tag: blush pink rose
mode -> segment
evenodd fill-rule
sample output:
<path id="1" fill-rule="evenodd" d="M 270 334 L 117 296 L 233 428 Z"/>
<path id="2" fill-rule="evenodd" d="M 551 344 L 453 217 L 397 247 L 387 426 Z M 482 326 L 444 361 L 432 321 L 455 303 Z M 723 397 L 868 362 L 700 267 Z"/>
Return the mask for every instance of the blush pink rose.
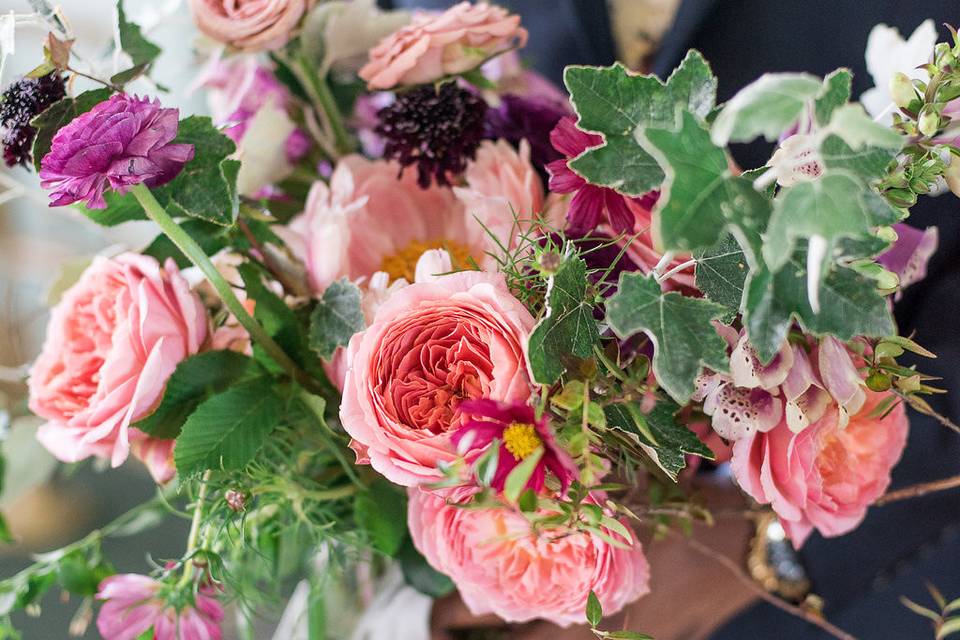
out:
<path id="1" fill-rule="evenodd" d="M 584 622 L 587 597 L 591 590 L 596 593 L 605 614 L 614 614 L 649 591 L 649 568 L 640 543 L 634 538 L 627 540 L 609 529 L 604 532 L 628 547 L 615 546 L 600 537 L 585 531 L 545 531 L 535 536 L 528 519 L 510 509 L 462 509 L 433 493 L 411 488 L 409 492 L 408 525 L 414 544 L 432 566 L 452 579 L 469 610 L 476 615 L 492 613 L 509 622 L 524 622 L 539 618 L 564 626 Z M 458 491 L 451 500 L 464 499 L 464 495 Z"/>
<path id="2" fill-rule="evenodd" d="M 128 253 L 111 258 L 97 257 L 75 285 L 68 290 L 53 310 L 42 351 L 32 368 L 29 379 L 30 409 L 49 421 L 38 430 L 38 439 L 58 458 L 69 463 L 93 456 L 109 459 L 114 467 L 126 460 L 132 443 L 148 438 L 130 425 L 151 412 L 161 399 L 166 382 L 180 361 L 198 352 L 207 335 L 207 316 L 203 305 L 171 260 L 163 267 L 152 257 Z M 151 471 L 162 478 L 168 473 L 160 462 L 164 448 L 140 444 L 137 448 L 151 464 Z"/>
<path id="3" fill-rule="evenodd" d="M 908 423 L 903 404 L 899 403 L 882 419 L 870 415 L 889 394 L 866 391 L 866 401 L 845 427 L 839 426 L 842 413 L 836 405 L 827 410 L 819 420 L 795 434 L 784 420 L 767 433 L 756 432 L 734 443 L 731 467 L 740 486 L 758 502 L 772 506 L 795 547 L 799 548 L 814 528 L 827 537 L 839 536 L 856 528 L 865 516 L 868 507 L 885 492 L 890 482 L 890 472 L 899 459 L 906 444 Z"/>
<path id="4" fill-rule="evenodd" d="M 243 50 L 256 51 L 279 48 L 289 40 L 291 33 L 309 7 L 313 5 L 313 0 L 188 0 L 196 24 L 200 31 L 213 39 Z"/>
<path id="5" fill-rule="evenodd" d="M 525 46 L 528 32 L 520 26 L 520 16 L 508 14 L 506 9 L 483 2 L 475 4 L 464 1 L 440 13 L 417 12 L 410 23 L 385 38 L 369 52 L 369 61 L 359 72 L 360 77 L 368 82 L 368 89 L 389 89 L 400 86 L 430 83 L 449 75 L 462 73 L 475 68 L 491 57 L 516 47 Z"/>
<path id="6" fill-rule="evenodd" d="M 486 398 L 508 402 L 526 400 L 530 393 L 524 348 L 535 321 L 525 307 L 511 295 L 501 275 L 474 271 L 441 276 L 396 290 L 378 309 L 368 328 L 352 337 L 347 350 L 346 372 L 340 416 L 344 428 L 351 437 L 360 462 L 368 462 L 379 472 L 397 484 L 411 486 L 441 478 L 438 464 L 458 458 L 450 438 L 466 421 L 457 407 L 462 400 Z"/>

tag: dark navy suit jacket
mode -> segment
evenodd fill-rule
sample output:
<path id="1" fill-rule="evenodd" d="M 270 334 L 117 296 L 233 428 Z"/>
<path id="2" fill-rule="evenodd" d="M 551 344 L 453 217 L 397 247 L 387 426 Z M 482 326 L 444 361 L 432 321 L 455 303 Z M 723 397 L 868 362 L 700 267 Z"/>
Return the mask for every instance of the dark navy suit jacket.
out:
<path id="1" fill-rule="evenodd" d="M 665 77 L 690 47 L 699 49 L 710 61 L 719 80 L 719 100 L 724 100 L 766 71 L 807 71 L 822 75 L 842 65 L 853 69 L 855 96 L 873 84 L 865 69 L 864 50 L 870 29 L 879 22 L 895 26 L 906 36 L 926 17 L 960 26 L 960 1 L 951 0 L 684 0 L 654 63 L 655 72 Z M 960 489 L 871 510 L 864 524 L 851 534 L 829 540 L 814 534 L 800 552 L 816 592 L 825 598 L 828 619 L 863 639 L 925 640 L 932 638 L 930 624 L 898 603 L 901 595 L 928 603 L 924 582 L 935 584 L 949 597 L 960 597 Z M 950 195 L 925 200 L 915 208 L 910 223 L 919 226 L 938 225 L 941 241 L 926 280 L 908 289 L 896 309 L 900 329 L 939 355 L 937 360 L 919 362 L 925 372 L 941 376 L 949 394 L 932 402 L 937 409 L 960 422 L 960 200 Z M 616 58 L 605 0 L 496 0 L 521 14 L 531 36 L 524 54 L 535 67 L 559 84 L 566 64 L 608 64 Z M 960 474 L 960 437 L 924 416 L 912 412 L 910 444 L 894 474 L 894 487 Z M 827 638 L 814 628 L 763 603 L 748 609 L 712 636 L 716 640 L 783 640 Z M 756 145 L 734 150 L 742 166 L 758 167 L 768 159 L 771 149 Z M 393 0 L 396 6 L 445 7 L 453 3 L 445 0 Z"/>

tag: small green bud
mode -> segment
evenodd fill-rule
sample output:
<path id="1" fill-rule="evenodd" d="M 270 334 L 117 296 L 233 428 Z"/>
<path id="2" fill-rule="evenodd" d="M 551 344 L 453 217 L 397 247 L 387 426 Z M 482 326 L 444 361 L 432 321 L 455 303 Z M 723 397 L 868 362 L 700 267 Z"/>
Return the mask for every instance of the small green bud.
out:
<path id="1" fill-rule="evenodd" d="M 538 262 L 541 270 L 544 274 L 551 275 L 556 273 L 562 263 L 561 256 L 555 251 L 546 251 L 540 255 Z"/>
<path id="2" fill-rule="evenodd" d="M 917 99 L 917 94 L 911 79 L 905 74 L 901 72 L 897 72 L 891 79 L 889 89 L 894 102 L 899 108 L 908 109 L 913 101 Z"/>
<path id="3" fill-rule="evenodd" d="M 875 392 L 881 392 L 889 390 L 892 384 L 890 376 L 879 370 L 871 373 L 866 379 L 866 384 L 869 389 Z"/>
<path id="4" fill-rule="evenodd" d="M 884 194 L 891 203 L 898 207 L 911 207 L 916 203 L 917 197 L 913 192 L 906 189 L 889 189 Z"/>
<path id="5" fill-rule="evenodd" d="M 918 122 L 918 127 L 920 132 L 925 136 L 930 137 L 934 136 L 940 127 L 940 116 L 931 105 L 927 105 L 922 109 Z"/>

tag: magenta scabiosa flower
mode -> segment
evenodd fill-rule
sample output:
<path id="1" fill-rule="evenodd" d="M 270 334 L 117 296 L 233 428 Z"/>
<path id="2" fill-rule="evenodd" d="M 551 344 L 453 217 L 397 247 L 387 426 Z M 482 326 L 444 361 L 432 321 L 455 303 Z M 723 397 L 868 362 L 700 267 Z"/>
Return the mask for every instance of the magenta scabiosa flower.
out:
<path id="1" fill-rule="evenodd" d="M 32 161 L 31 151 L 37 130 L 30 126 L 31 119 L 65 96 L 65 90 L 63 78 L 59 72 L 54 72 L 39 78 L 23 78 L 12 83 L 6 89 L 0 97 L 0 143 L 2 143 L 4 161 L 9 168 L 19 164 L 26 166 Z"/>
<path id="2" fill-rule="evenodd" d="M 527 483 L 527 487 L 537 492 L 543 489 L 548 470 L 560 481 L 562 494 L 578 476 L 578 469 L 568 453 L 557 444 L 551 427 L 544 418 L 537 418 L 533 408 L 526 404 L 500 402 L 488 399 L 476 399 L 460 402 L 459 409 L 461 414 L 468 417 L 465 423 L 453 436 L 453 442 L 462 454 L 483 450 L 495 440 L 499 442 L 499 458 L 491 486 L 502 491 L 508 474 L 526 458 L 542 447 L 543 453 Z"/>
<path id="3" fill-rule="evenodd" d="M 105 640 L 121 640 L 137 638 L 152 628 L 154 640 L 220 640 L 222 636 L 221 624 L 224 616 L 223 608 L 216 598 L 216 587 L 202 585 L 196 594 L 175 593 L 175 588 L 147 576 L 135 574 L 121 574 L 108 577 L 100 583 L 97 598 L 104 601 L 97 619 L 98 630 Z M 188 598 L 188 602 L 173 601 Z"/>
<path id="4" fill-rule="evenodd" d="M 552 192 L 564 194 L 574 193 L 567 215 L 568 231 L 576 235 L 585 235 L 597 227 L 605 219 L 616 234 L 631 233 L 635 225 L 635 215 L 631 208 L 634 204 L 643 209 L 648 203 L 643 197 L 634 198 L 622 195 L 613 189 L 590 184 L 569 167 L 569 161 L 588 149 L 603 144 L 603 138 L 599 135 L 584 132 L 578 129 L 572 116 L 568 116 L 561 119 L 550 134 L 551 143 L 565 158 L 551 162 L 546 166 L 550 176 L 549 187 Z"/>
<path id="5" fill-rule="evenodd" d="M 396 160 L 405 168 L 416 164 L 419 187 L 427 189 L 435 178 L 438 185 L 450 185 L 450 176 L 457 176 L 465 170 L 468 161 L 474 158 L 478 147 L 484 136 L 484 120 L 488 105 L 477 94 L 461 87 L 457 83 L 449 82 L 439 87 L 425 86 L 399 94 L 395 102 L 378 112 L 379 124 L 374 131 L 385 139 L 384 157 Z"/>
<path id="6" fill-rule="evenodd" d="M 61 206 L 84 200 L 91 209 L 101 209 L 107 207 L 103 195 L 108 187 L 123 193 L 132 185 L 143 183 L 150 188 L 165 184 L 177 176 L 185 164 L 194 157 L 194 145 L 172 143 L 178 131 L 178 109 L 161 107 L 159 101 L 125 94 L 116 94 L 61 128 L 53 138 L 51 148 L 41 161 L 40 177 L 43 188 L 51 191 L 51 206 Z"/>

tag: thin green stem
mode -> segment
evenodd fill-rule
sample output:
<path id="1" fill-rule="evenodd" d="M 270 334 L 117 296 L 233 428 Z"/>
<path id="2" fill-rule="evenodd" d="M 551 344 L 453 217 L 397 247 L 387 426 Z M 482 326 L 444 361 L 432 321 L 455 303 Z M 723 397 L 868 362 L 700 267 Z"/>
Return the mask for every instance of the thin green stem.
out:
<path id="1" fill-rule="evenodd" d="M 325 78 L 305 60 L 302 55 L 297 55 L 293 61 L 287 60 L 289 67 L 305 91 L 318 114 L 329 127 L 329 134 L 333 136 L 336 150 L 339 154 L 349 153 L 353 147 L 350 134 L 343 120 L 342 116 Z"/>
<path id="2" fill-rule="evenodd" d="M 155 222 L 163 232 L 201 271 L 214 288 L 224 304 L 255 342 L 261 346 L 267 354 L 296 381 L 302 386 L 318 393 L 322 393 L 326 390 L 315 380 L 302 370 L 249 313 L 237 297 L 232 288 L 196 241 L 174 221 L 145 185 L 138 184 L 132 187 L 131 191 L 144 209 L 149 218 Z"/>
<path id="3" fill-rule="evenodd" d="M 184 564 L 182 577 L 177 586 L 183 587 L 190 583 L 193 576 L 194 566 L 193 557 L 201 531 L 203 510 L 208 490 L 210 477 L 212 472 L 208 469 L 204 474 L 200 482 L 200 486 L 194 506 L 190 530 L 188 536 L 186 554 L 187 559 Z"/>

